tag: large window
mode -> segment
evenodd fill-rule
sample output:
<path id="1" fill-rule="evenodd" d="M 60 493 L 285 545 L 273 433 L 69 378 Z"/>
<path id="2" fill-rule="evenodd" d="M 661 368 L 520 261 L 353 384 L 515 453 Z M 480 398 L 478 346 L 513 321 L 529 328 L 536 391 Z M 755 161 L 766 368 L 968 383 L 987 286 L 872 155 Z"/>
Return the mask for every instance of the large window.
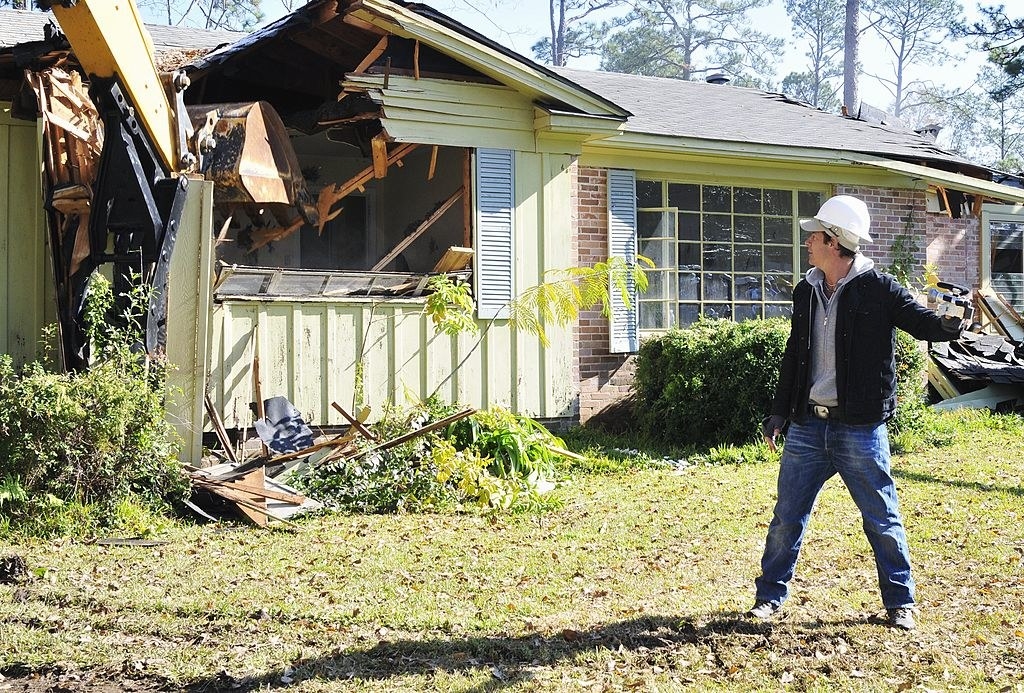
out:
<path id="1" fill-rule="evenodd" d="M 657 267 L 649 272 L 649 290 L 639 298 L 639 329 L 651 331 L 689 325 L 701 316 L 743 319 L 790 315 L 793 286 L 803 268 L 798 218 L 814 216 L 825 196 L 819 191 L 693 184 L 653 180 L 636 180 L 638 253 L 651 259 Z"/>

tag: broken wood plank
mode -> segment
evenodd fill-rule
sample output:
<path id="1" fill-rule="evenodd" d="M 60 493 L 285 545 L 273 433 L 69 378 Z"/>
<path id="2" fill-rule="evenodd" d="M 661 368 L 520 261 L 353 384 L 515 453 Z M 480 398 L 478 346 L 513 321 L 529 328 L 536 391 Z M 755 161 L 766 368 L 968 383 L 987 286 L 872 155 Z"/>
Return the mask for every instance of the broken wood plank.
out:
<path id="1" fill-rule="evenodd" d="M 428 170 L 427 181 L 432 180 L 435 176 L 438 152 L 439 148 L 438 145 L 434 145 L 432 149 L 430 162 Z"/>
<path id="2" fill-rule="evenodd" d="M 443 428 L 457 421 L 467 417 L 475 413 L 475 409 L 470 408 L 445 418 L 416 430 L 393 439 L 368 449 L 361 451 L 348 459 L 355 459 L 371 452 L 389 449 L 429 432 Z"/>
<path id="3" fill-rule="evenodd" d="M 344 183 L 325 186 L 319 193 L 317 207 L 321 214 L 321 220 L 317 230 L 322 233 L 325 220 L 329 215 L 324 215 L 324 210 L 329 210 L 338 201 L 358 189 L 362 189 L 364 184 L 370 181 L 373 177 L 374 170 L 371 164 Z M 387 166 L 394 165 L 420 145 L 414 143 L 403 143 L 389 154 L 387 158 Z"/>
<path id="4" fill-rule="evenodd" d="M 378 42 L 355 68 L 352 72 L 359 73 L 363 73 L 383 54 L 387 47 L 388 43 L 388 36 L 384 35 Z"/>
<path id="5" fill-rule="evenodd" d="M 250 254 L 272 242 L 284 239 L 299 229 L 305 222 L 300 216 L 287 227 L 262 228 L 256 229 L 251 233 L 252 240 L 252 244 L 248 251 Z"/>
<path id="6" fill-rule="evenodd" d="M 204 403 L 207 414 L 210 418 L 216 435 L 229 461 L 233 463 L 237 463 L 237 458 L 220 416 L 209 394 L 204 394 Z"/>
<path id="7" fill-rule="evenodd" d="M 445 252 L 435 265 L 432 271 L 440 273 L 446 273 L 460 271 L 466 269 L 472 260 L 474 253 L 472 248 L 456 246 L 451 246 Z"/>
<path id="8" fill-rule="evenodd" d="M 265 413 L 260 374 L 259 349 L 259 325 L 254 326 L 255 332 L 254 353 L 252 366 L 253 386 L 253 393 L 255 400 L 256 413 L 259 419 L 265 419 Z M 262 455 L 265 457 L 269 456 L 269 449 L 265 442 L 260 439 Z"/>
<path id="9" fill-rule="evenodd" d="M 401 241 L 383 258 L 372 267 L 371 271 L 379 271 L 388 264 L 428 229 L 435 222 L 457 201 L 463 196 L 465 188 L 461 187 L 444 201 L 411 233 Z"/>
<path id="10" fill-rule="evenodd" d="M 372 165 L 375 178 L 380 179 L 386 177 L 387 173 L 387 141 L 385 132 L 381 132 L 374 136 L 371 141 L 372 159 Z"/>
<path id="11" fill-rule="evenodd" d="M 203 478 L 202 473 L 192 476 L 194 483 L 200 486 L 215 486 L 219 488 L 240 489 L 247 493 L 296 505 L 300 505 L 306 501 L 306 497 L 300 494 L 295 494 L 269 489 L 249 483 L 243 483 L 239 481 L 228 481 Z M 259 470 L 263 472 L 262 466 Z"/>
<path id="12" fill-rule="evenodd" d="M 343 416 L 355 430 L 368 439 L 374 441 L 378 441 L 379 437 L 363 425 L 363 423 L 356 418 L 352 416 L 336 402 L 332 402 L 331 406 Z"/>
<path id="13" fill-rule="evenodd" d="M 310 454 L 314 452 L 325 448 L 334 447 L 347 444 L 354 438 L 354 434 L 342 434 L 332 439 L 315 444 L 305 449 L 281 454 L 270 458 L 266 460 L 266 464 L 272 464 L 296 459 Z"/>
<path id="14" fill-rule="evenodd" d="M 420 79 L 419 60 L 420 46 L 420 42 L 417 38 L 414 45 L 413 62 L 413 69 L 414 79 L 418 80 Z"/>

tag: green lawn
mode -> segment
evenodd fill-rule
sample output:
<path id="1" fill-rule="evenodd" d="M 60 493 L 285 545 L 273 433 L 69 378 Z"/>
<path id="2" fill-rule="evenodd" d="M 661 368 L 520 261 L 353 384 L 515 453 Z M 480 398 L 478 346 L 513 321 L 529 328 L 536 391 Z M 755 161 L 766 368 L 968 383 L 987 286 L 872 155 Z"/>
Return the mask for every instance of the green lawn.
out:
<path id="1" fill-rule="evenodd" d="M 16 543 L 0 550 L 26 558 L 32 578 L 0 590 L 0 690 L 41 690 L 63 676 L 66 690 L 101 690 L 202 689 L 328 691 L 737 690 L 1024 691 L 1024 436 L 1019 425 L 1002 431 L 991 426 L 959 427 L 955 444 L 894 458 L 918 585 L 919 629 L 909 634 L 882 626 L 874 565 L 853 504 L 837 479 L 827 486 L 812 522 L 790 599 L 777 622 L 755 624 L 744 620 L 772 506 L 776 468 L 771 464 L 644 469 L 614 473 L 570 475 L 559 490 L 565 505 L 558 512 L 490 518 L 464 515 L 337 516 L 302 520 L 299 533 L 230 526 L 181 526 L 159 537 L 169 543 L 155 547 L 107 547 L 70 540 Z"/>

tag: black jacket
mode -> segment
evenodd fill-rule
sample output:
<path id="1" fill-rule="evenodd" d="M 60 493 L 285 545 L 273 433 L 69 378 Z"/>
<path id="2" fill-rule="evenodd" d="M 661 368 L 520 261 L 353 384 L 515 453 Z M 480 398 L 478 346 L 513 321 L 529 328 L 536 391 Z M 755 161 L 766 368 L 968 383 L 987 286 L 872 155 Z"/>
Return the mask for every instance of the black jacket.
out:
<path id="1" fill-rule="evenodd" d="M 836 381 L 841 421 L 852 424 L 874 424 L 891 418 L 896 406 L 895 327 L 904 330 L 919 340 L 934 341 L 951 341 L 959 336 L 942 328 L 942 319 L 920 303 L 891 276 L 872 269 L 851 279 L 838 294 L 836 344 Z M 791 331 L 781 364 L 779 382 L 770 413 L 801 422 L 807 417 L 808 408 L 812 321 L 820 303 L 814 296 L 814 288 L 805 280 L 801 280 L 794 289 Z"/>

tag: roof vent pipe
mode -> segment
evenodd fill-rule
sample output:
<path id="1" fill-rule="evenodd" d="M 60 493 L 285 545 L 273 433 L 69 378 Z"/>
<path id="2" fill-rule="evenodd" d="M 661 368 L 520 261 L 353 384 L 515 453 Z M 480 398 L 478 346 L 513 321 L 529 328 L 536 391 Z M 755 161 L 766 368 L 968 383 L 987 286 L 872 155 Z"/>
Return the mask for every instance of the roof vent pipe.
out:
<path id="1" fill-rule="evenodd" d="M 731 81 L 729 77 L 724 73 L 718 72 L 719 73 L 714 73 L 707 76 L 705 81 L 710 84 L 721 85 L 726 84 Z"/>

